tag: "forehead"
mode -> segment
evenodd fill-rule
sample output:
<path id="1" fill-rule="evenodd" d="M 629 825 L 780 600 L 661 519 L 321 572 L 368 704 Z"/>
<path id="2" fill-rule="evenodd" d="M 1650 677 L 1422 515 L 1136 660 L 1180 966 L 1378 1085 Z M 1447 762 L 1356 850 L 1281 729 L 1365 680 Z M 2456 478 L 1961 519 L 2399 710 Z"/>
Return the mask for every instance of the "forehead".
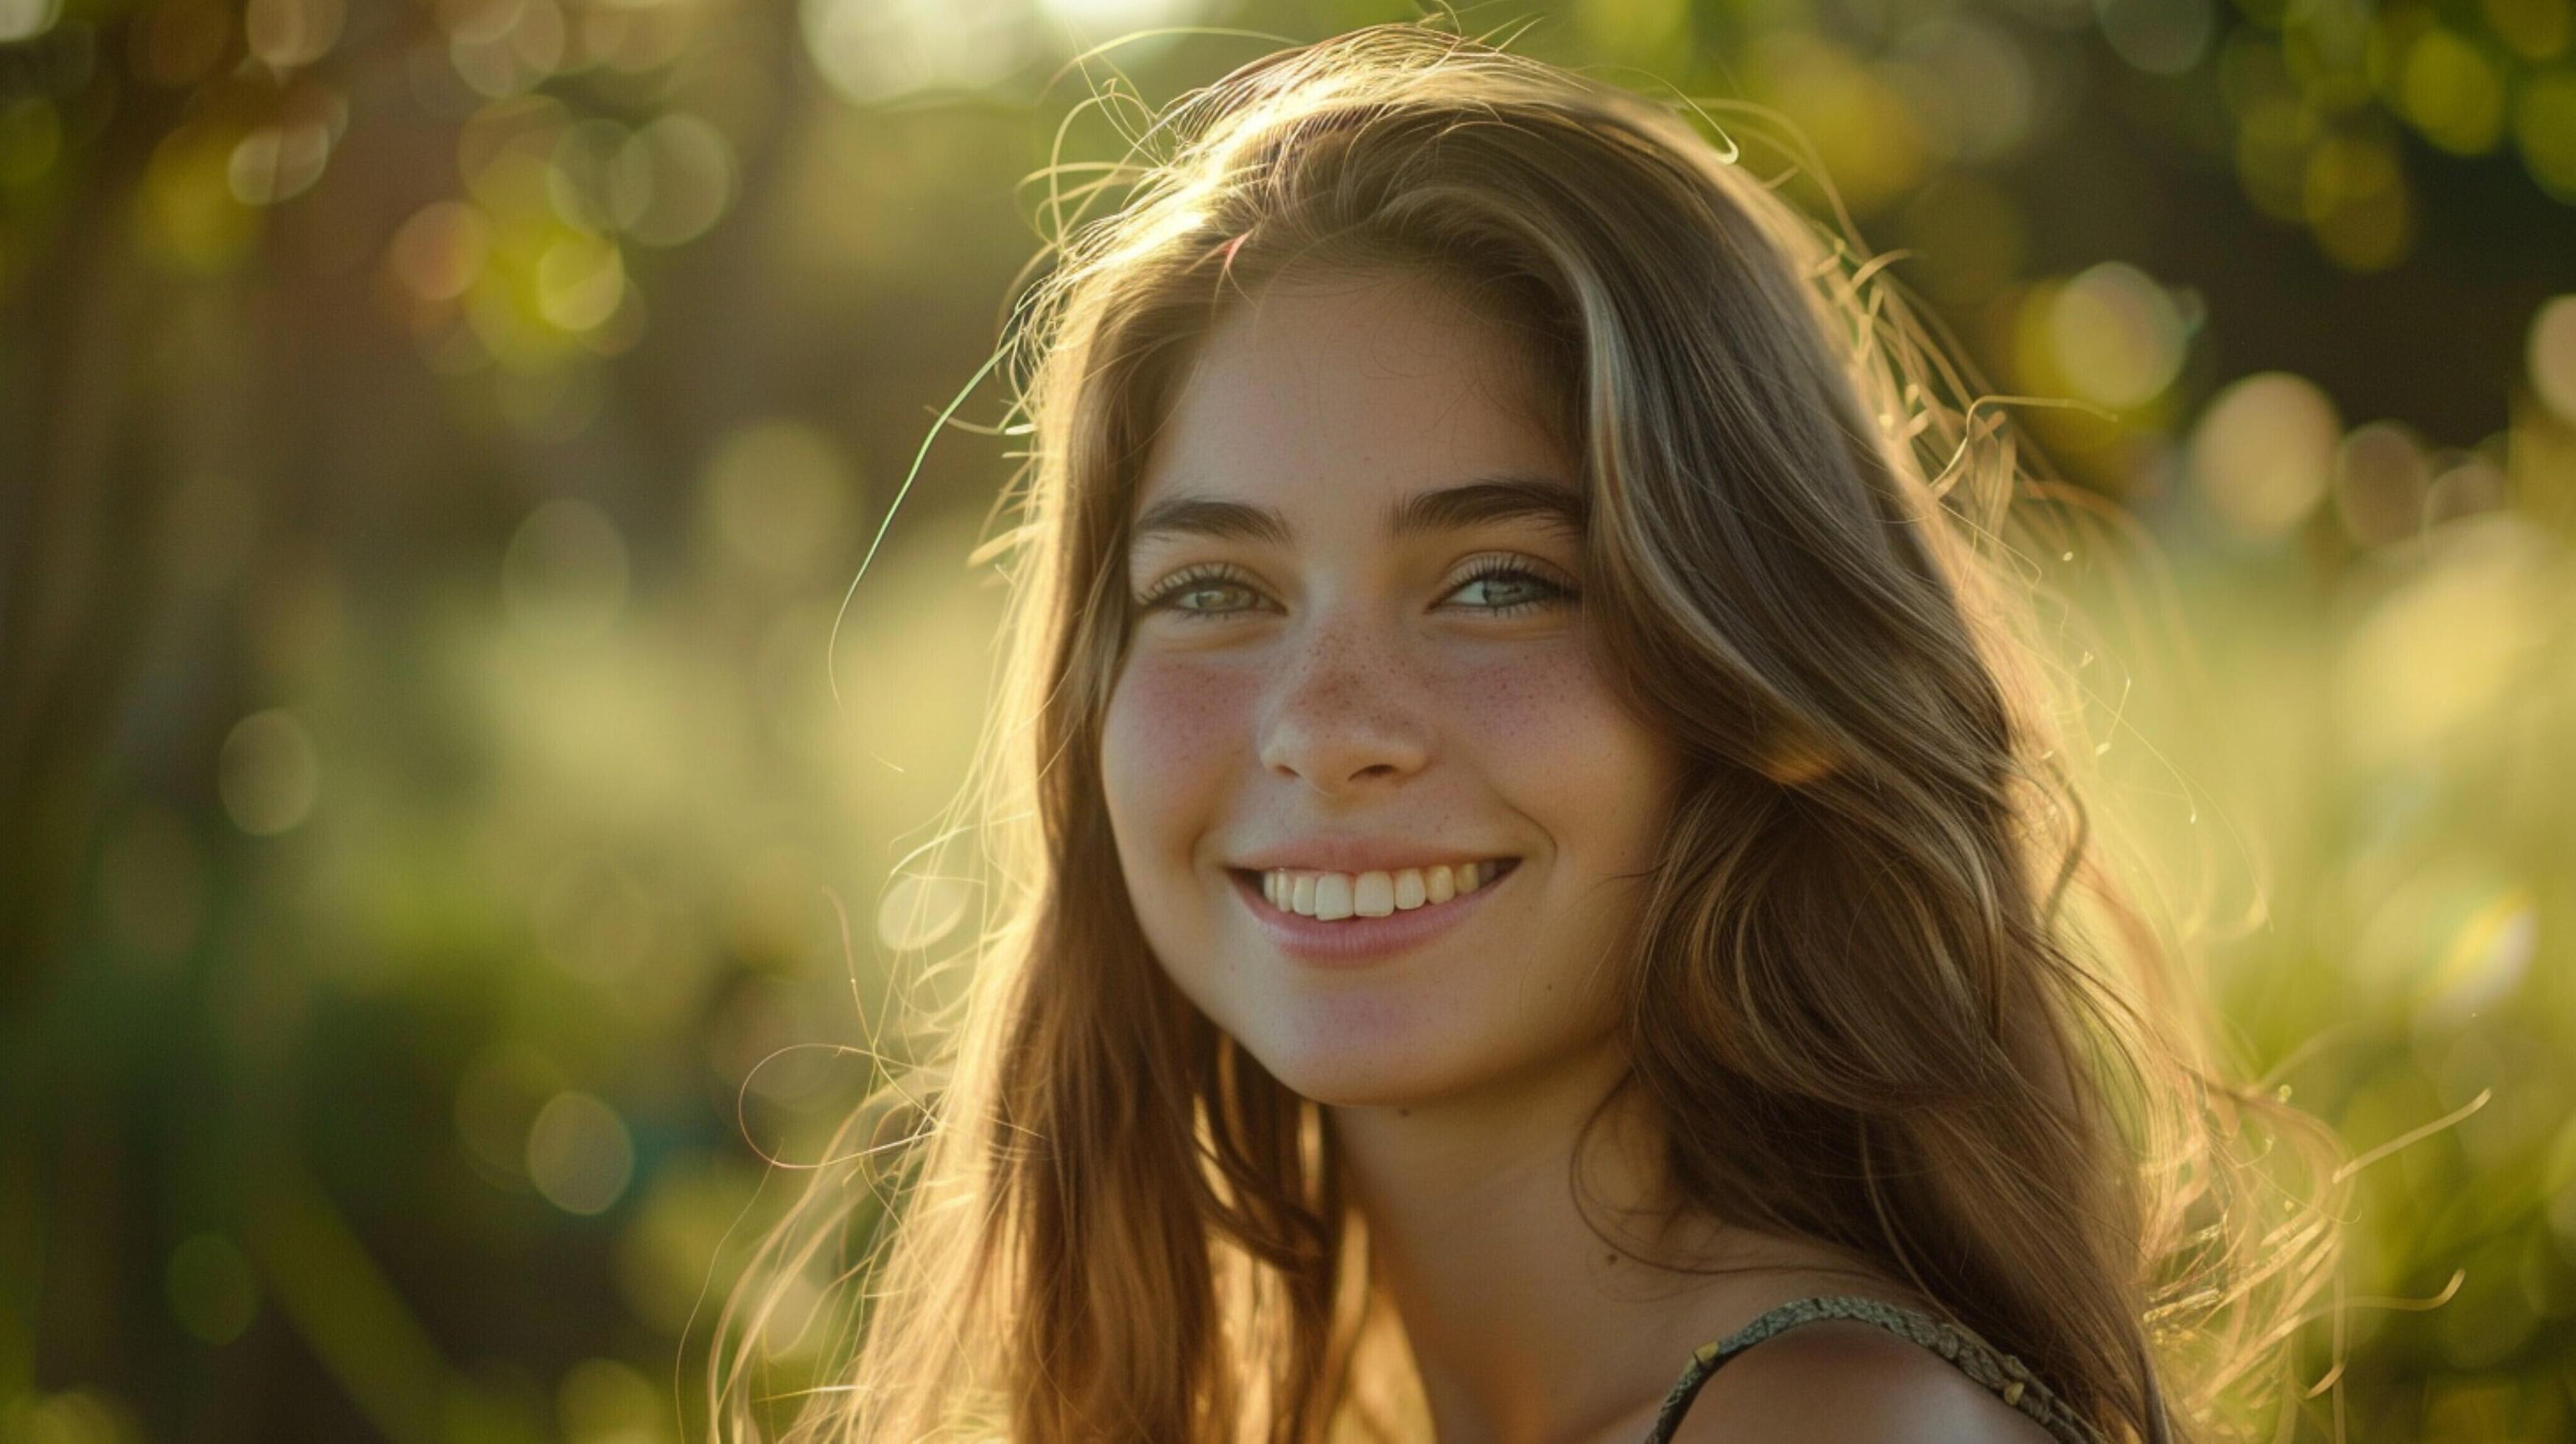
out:
<path id="1" fill-rule="evenodd" d="M 1419 488 L 1490 476 L 1550 477 L 1576 487 L 1579 473 L 1545 419 L 1536 352 L 1507 325 L 1476 314 L 1441 286 L 1413 276 L 1382 274 L 1280 280 L 1225 316 L 1201 345 L 1174 394 L 1135 499 L 1140 512 L 1171 491 L 1252 499 L 1291 511 L 1326 504 L 1357 504 L 1373 514 Z"/>

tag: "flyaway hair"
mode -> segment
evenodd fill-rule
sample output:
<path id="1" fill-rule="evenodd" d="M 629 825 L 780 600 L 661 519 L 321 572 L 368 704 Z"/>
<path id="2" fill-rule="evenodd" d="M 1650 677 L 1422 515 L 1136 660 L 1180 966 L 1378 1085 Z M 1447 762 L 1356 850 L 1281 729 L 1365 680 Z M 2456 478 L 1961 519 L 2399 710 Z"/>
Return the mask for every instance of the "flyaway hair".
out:
<path id="1" fill-rule="evenodd" d="M 1122 564 L 1137 482 L 1179 378 L 1214 323 L 1285 277 L 1396 272 L 1434 282 L 1517 338 L 1590 495 L 1583 624 L 1621 698 L 1688 757 L 1689 778 L 1618 972 L 1632 1089 L 1669 1139 L 1665 1166 L 1684 1210 L 1812 1241 L 1911 1288 L 2033 1369 L 2110 1439 L 2185 1440 L 2252 1434 L 2287 1393 L 2288 1342 L 2330 1281 L 2338 1243 L 2332 1136 L 2216 1057 L 2192 951 L 2100 797 L 2080 681 L 2052 649 L 2084 624 L 2048 568 L 2125 536 L 2117 510 L 2043 474 L 2012 424 L 1880 260 L 1776 194 L 1743 148 L 1761 139 L 1813 177 L 1811 159 L 1748 108 L 1662 103 L 1432 25 L 1380 25 L 1262 58 L 1155 115 L 1124 162 L 1054 203 L 1048 266 L 1017 298 L 1001 355 L 1028 450 L 985 549 L 1010 588 L 994 710 L 946 835 L 975 841 L 991 887 L 971 945 L 931 981 L 953 980 L 746 1272 L 718 1323 L 708 1382 L 720 1439 L 1303 1441 L 1405 1436 L 1409 1368 L 1395 1322 L 1372 1304 L 1366 1231 L 1338 1173 L 1326 1119 L 1190 1006 L 1156 964 L 1133 913 L 1102 803 L 1102 719 L 1133 623 Z M 772 1314 L 818 1282 L 831 1346 L 781 1424 L 753 1397 Z"/>

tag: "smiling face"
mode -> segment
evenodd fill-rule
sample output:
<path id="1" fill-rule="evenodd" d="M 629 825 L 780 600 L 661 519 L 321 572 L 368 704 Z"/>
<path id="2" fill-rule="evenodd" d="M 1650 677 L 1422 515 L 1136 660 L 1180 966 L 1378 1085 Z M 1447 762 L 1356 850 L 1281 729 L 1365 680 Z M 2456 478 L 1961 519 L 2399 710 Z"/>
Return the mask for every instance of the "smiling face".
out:
<path id="1" fill-rule="evenodd" d="M 1516 342 L 1418 278 L 1379 276 L 1276 284 L 1207 337 L 1142 478 L 1127 577 L 1137 619 L 1105 720 L 1102 773 L 1117 850 L 1145 937 L 1179 988 L 1291 1089 L 1329 1104 L 1398 1103 L 1449 1096 L 1597 1050 L 1615 1023 L 1610 951 L 1631 925 L 1679 771 L 1673 751 L 1616 703 L 1583 639 L 1582 472 L 1544 425 Z M 1508 860 L 1502 875 L 1455 901 L 1333 921 L 1294 917 L 1265 900 L 1258 865 L 1360 875 L 1359 912 L 1375 912 L 1367 872 L 1384 870 L 1405 903 L 1404 865 Z"/>

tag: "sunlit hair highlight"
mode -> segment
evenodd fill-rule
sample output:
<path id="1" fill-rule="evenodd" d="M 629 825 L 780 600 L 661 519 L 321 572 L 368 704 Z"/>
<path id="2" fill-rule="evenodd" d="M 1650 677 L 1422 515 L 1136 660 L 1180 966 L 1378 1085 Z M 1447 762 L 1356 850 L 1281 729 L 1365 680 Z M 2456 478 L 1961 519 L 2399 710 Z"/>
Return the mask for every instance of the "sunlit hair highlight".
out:
<path id="1" fill-rule="evenodd" d="M 1663 104 L 1426 23 L 1374 27 L 1263 58 L 1155 116 L 1131 157 L 1074 198 L 1117 206 L 1084 223 L 1055 196 L 1052 268 L 1021 296 L 1003 352 L 1029 451 L 986 548 L 1011 588 L 1002 657 L 977 767 L 945 834 L 977 841 L 991 888 L 972 946 L 923 979 L 930 1001 L 726 1305 L 708 1372 L 719 1438 L 1301 1441 L 1392 1434 L 1406 1389 L 1400 1340 L 1370 1298 L 1365 1225 L 1344 1196 L 1324 1119 L 1180 996 L 1145 944 L 1102 806 L 1101 724 L 1129 635 L 1124 533 L 1154 432 L 1198 340 L 1284 275 L 1398 273 L 1436 282 L 1518 337 L 1592 496 L 1583 618 L 1610 682 L 1691 764 L 1620 978 L 1632 1089 L 1668 1138 L 1667 1173 L 1690 1211 L 1816 1242 L 1905 1285 L 2028 1364 L 2109 1438 L 2213 1438 L 2249 1431 L 2287 1395 L 2288 1341 L 2333 1274 L 2339 1189 L 2331 1135 L 2257 1086 L 2229 1081 L 2194 967 L 2196 943 L 2100 796 L 2083 685 L 2056 650 L 2086 624 L 2050 569 L 2069 554 L 2104 563 L 2136 536 L 2118 510 L 2043 476 L 2008 416 L 1840 214 L 1827 226 L 1780 197 L 1737 148 L 1765 134 L 1751 108 Z M 762 1423 L 747 1388 L 780 1301 L 817 1278 L 828 1285 L 826 1362 L 784 1427 Z M 1771 138 L 1798 171 L 1823 179 L 1794 137 Z"/>

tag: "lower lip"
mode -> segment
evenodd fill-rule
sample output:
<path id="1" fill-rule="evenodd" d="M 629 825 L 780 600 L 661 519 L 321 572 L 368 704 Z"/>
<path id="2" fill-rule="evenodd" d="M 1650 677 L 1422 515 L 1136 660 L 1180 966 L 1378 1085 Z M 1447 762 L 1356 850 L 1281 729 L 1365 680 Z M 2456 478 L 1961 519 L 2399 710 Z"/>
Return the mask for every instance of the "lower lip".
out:
<path id="1" fill-rule="evenodd" d="M 1422 946 L 1458 926 L 1479 910 L 1496 889 L 1508 883 L 1520 870 L 1517 860 L 1503 874 L 1448 902 L 1394 912 L 1383 917 L 1349 917 L 1329 922 L 1279 909 L 1264 899 L 1258 874 L 1228 873 L 1257 923 L 1282 951 L 1303 962 L 1326 967 L 1363 965 L 1388 959 Z"/>

